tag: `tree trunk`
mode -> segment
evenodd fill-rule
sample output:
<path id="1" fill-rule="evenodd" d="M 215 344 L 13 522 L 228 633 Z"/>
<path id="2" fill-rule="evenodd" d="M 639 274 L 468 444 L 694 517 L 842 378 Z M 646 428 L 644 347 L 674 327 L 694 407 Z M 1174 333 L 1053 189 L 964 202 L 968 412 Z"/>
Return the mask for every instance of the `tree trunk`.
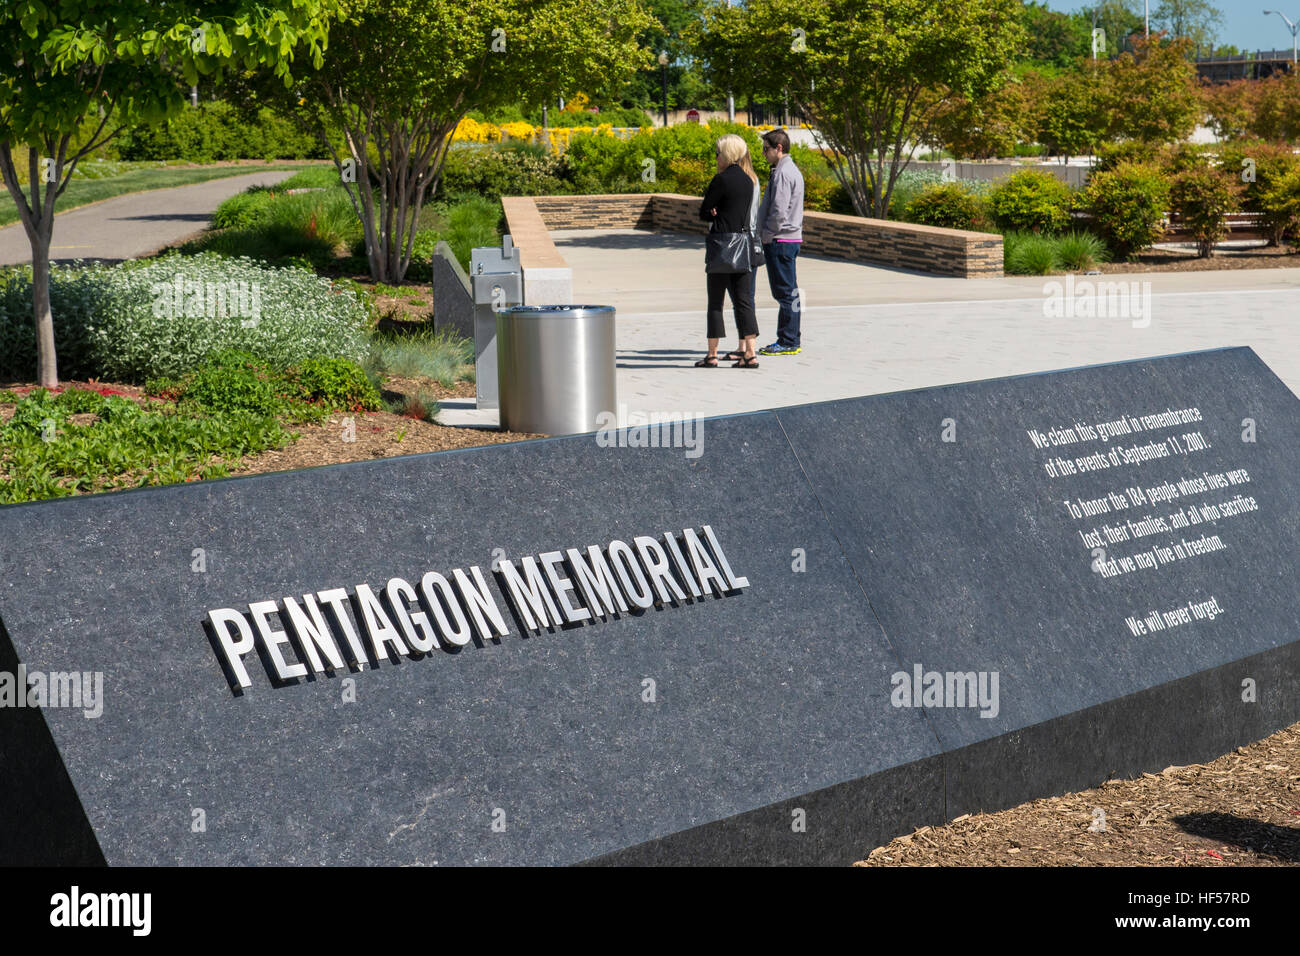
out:
<path id="1" fill-rule="evenodd" d="M 57 358 L 50 298 L 50 269 L 49 252 L 52 229 L 50 220 L 43 220 L 38 226 L 36 235 L 29 234 L 32 251 L 32 273 L 33 316 L 35 324 L 37 348 L 37 381 L 40 386 L 54 389 L 58 384 Z"/>

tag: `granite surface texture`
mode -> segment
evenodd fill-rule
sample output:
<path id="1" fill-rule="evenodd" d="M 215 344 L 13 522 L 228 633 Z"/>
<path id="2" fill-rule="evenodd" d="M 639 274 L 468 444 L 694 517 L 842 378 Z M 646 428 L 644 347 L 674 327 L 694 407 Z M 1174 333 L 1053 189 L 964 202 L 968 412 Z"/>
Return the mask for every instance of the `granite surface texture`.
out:
<path id="1" fill-rule="evenodd" d="M 103 673 L 103 710 L 95 718 L 74 707 L 0 708 L 0 861 L 109 864 L 848 863 L 910 828 L 1218 753 L 1296 721 L 1300 707 L 1300 621 L 1296 593 L 1300 404 L 1249 349 L 1230 349 L 705 420 L 700 447 L 610 447 L 586 435 L 0 508 L 0 671 Z M 206 613 L 333 589 L 479 567 L 504 612 L 506 587 L 492 562 L 710 526 L 744 588 L 533 633 L 510 611 L 507 636 L 282 682 L 264 648 L 243 658 L 252 686 L 233 686 Z M 1224 548 L 1106 576 L 1080 531 L 1243 495 L 1255 509 L 1107 545 L 1115 562 L 1156 545 L 1218 534 Z M 1038 450 L 1027 432 L 1195 407 L 1202 421 Z M 1051 478 L 1043 462 L 1199 432 L 1208 447 L 1156 459 Z M 1231 470 L 1240 484 L 1078 518 L 1064 504 Z M 918 663 L 922 673 L 998 676 L 983 700 L 899 701 Z M 1212 600 L 1223 612 L 1136 635 L 1124 619 Z"/>
<path id="2" fill-rule="evenodd" d="M 891 709 L 887 701 L 893 660 L 772 414 L 708 422 L 703 454 L 691 459 L 682 448 L 604 448 L 591 435 L 1 508 L 0 607 L 10 641 L 29 670 L 104 672 L 103 714 L 48 708 L 43 717 L 109 864 L 373 864 L 568 863 L 582 861 L 934 756 L 938 750 L 919 713 Z M 493 560 L 706 526 L 711 525 L 734 571 L 751 583 L 737 592 L 523 637 L 517 618 L 501 640 L 274 688 L 256 654 L 245 658 L 253 686 L 235 696 L 202 624 L 208 611 L 365 582 L 378 592 L 389 579 L 479 565 L 487 576 Z M 784 513 L 756 525 L 745 503 L 760 494 L 780 496 Z M 792 572 L 794 548 L 804 549 L 809 572 Z M 868 846 L 836 848 L 844 863 Z M 205 571 L 193 570 L 196 548 L 204 549 Z M 346 679 L 354 683 L 355 702 L 344 702 Z M 17 808 L 6 796 L 6 825 Z M 206 829 L 192 832 L 200 809 Z"/>

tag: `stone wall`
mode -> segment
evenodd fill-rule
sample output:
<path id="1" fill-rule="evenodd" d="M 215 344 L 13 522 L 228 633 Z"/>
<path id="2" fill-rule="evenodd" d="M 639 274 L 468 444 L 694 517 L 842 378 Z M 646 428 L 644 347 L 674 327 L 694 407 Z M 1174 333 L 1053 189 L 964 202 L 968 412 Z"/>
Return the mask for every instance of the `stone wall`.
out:
<path id="1" fill-rule="evenodd" d="M 805 212 L 803 228 L 804 251 L 813 254 L 940 275 L 971 278 L 1002 276 L 1002 237 L 997 235 L 819 212 Z M 514 197 L 503 201 L 508 204 L 519 204 L 520 220 L 528 219 L 521 204 L 531 204 L 547 229 L 599 229 L 636 228 L 705 233 L 708 227 L 699 217 L 699 197 L 662 194 Z M 525 250 L 528 246 L 516 234 L 515 243 Z M 513 227 L 512 206 L 507 204 L 507 216 Z"/>

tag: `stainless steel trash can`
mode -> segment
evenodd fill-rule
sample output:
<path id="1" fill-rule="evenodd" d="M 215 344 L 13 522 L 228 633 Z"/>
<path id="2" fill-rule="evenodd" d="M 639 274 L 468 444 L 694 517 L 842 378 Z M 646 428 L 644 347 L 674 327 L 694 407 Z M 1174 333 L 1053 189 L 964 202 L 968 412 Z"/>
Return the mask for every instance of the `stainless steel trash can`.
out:
<path id="1" fill-rule="evenodd" d="M 497 348 L 500 427 L 510 431 L 560 435 L 595 431 L 602 425 L 596 420 L 601 412 L 616 413 L 615 309 L 607 305 L 545 305 L 509 307 L 497 313 Z"/>

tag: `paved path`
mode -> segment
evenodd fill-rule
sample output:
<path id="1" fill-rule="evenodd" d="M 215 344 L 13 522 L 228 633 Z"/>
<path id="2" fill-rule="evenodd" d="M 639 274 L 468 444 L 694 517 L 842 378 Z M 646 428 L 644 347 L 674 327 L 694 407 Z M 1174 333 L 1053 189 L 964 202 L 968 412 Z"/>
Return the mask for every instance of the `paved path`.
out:
<path id="1" fill-rule="evenodd" d="M 758 370 L 692 368 L 705 351 L 703 250 L 699 237 L 631 231 L 572 230 L 552 233 L 574 272 L 574 300 L 617 306 L 618 397 L 631 411 L 716 415 L 1228 346 L 1250 345 L 1293 391 L 1300 395 L 1300 269 L 1234 270 L 1194 273 L 1157 273 L 1103 277 L 1110 281 L 1150 283 L 1150 323 L 1145 327 L 1123 318 L 1048 318 L 1044 313 L 1047 283 L 1064 277 L 1008 277 L 1001 279 L 946 279 L 815 257 L 799 256 L 798 273 L 805 303 L 802 354 L 787 358 L 761 357 Z M 760 271 L 757 299 L 761 346 L 774 339 L 776 308 Z M 472 423 L 477 413 L 450 407 L 443 421 Z"/>
<path id="2" fill-rule="evenodd" d="M 293 170 L 278 170 L 233 176 L 190 185 L 128 194 L 56 214 L 51 249 L 51 261 L 63 262 L 79 259 L 98 259 L 109 262 L 143 256 L 202 231 L 221 202 L 253 185 L 278 183 L 293 174 Z M 30 263 L 30 246 L 21 222 L 0 229 L 0 265 Z"/>

